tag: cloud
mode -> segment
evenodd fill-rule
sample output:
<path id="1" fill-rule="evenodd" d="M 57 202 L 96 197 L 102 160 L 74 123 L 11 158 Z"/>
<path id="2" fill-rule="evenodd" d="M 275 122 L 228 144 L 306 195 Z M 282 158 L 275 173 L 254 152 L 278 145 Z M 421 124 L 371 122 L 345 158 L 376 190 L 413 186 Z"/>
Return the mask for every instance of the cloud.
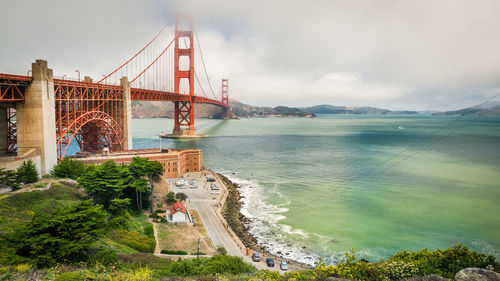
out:
<path id="1" fill-rule="evenodd" d="M 434 0 L 408 1 L 386 0 L 373 1 L 359 0 L 344 1 L 328 0 L 304 1 L 265 0 L 242 1 L 215 0 L 207 1 L 153 0 L 65 1 L 59 0 L 47 2 L 33 1 L 10 1 L 4 4 L 0 14 L 0 24 L 5 27 L 0 32 L 2 43 L 0 47 L 4 56 L 0 57 L 0 72 L 24 73 L 35 58 L 47 58 L 57 75 L 71 74 L 75 68 L 97 77 L 111 70 L 144 45 L 165 22 L 172 22 L 174 13 L 190 14 L 195 18 L 205 60 L 215 93 L 219 91 L 220 78 L 230 78 L 230 96 L 244 102 L 262 105 L 310 105 L 316 103 L 379 106 L 394 109 L 453 109 L 482 102 L 500 83 L 500 1 Z M 198 63 L 197 56 L 197 71 L 203 73 Z"/>

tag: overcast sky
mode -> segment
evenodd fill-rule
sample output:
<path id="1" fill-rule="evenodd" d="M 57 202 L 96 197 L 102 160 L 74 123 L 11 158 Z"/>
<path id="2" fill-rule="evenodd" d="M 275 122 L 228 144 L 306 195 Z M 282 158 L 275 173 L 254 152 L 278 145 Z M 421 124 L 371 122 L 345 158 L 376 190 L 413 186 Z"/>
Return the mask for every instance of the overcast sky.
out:
<path id="1" fill-rule="evenodd" d="M 423 110 L 456 109 L 480 103 L 500 92 L 500 0 L 417 0 L 349 0 L 341 1 L 329 0 L 289 1 L 255 0 L 248 1 L 224 0 L 171 1 L 153 0 L 93 0 L 83 1 L 61 0 L 17 0 L 13 1 L 3 0 L 0 11 L 0 73 L 25 74 L 36 57 L 46 59 L 57 76 L 75 76 L 74 69 L 79 69 L 83 75 L 98 77 L 109 72 L 144 46 L 165 23 L 172 24 L 176 13 L 189 14 L 195 19 L 208 71 L 216 92 L 220 92 L 220 79 L 229 78 L 230 97 L 254 105 L 268 105 L 308 106 L 318 104 L 374 106 L 392 109 Z"/>

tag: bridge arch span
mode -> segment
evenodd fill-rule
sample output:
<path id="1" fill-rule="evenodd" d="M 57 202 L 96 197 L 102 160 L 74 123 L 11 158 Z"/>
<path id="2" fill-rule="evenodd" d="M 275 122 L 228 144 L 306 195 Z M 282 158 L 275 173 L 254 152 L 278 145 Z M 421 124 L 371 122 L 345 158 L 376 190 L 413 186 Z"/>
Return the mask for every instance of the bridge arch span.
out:
<path id="1" fill-rule="evenodd" d="M 122 125 L 109 114 L 105 112 L 97 110 L 86 112 L 79 116 L 68 125 L 64 131 L 57 133 L 57 141 L 58 159 L 64 158 L 71 142 L 75 139 L 79 146 L 81 151 L 92 151 L 96 152 L 102 150 L 102 145 L 106 144 L 112 150 L 120 150 L 124 149 L 124 136 L 122 128 Z"/>

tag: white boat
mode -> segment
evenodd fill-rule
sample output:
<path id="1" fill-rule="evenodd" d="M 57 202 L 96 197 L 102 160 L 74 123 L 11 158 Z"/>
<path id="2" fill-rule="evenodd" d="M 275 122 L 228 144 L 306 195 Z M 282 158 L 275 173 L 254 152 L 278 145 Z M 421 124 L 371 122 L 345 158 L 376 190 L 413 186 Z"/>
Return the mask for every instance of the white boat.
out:
<path id="1" fill-rule="evenodd" d="M 399 131 L 400 130 L 403 130 L 405 128 L 401 126 L 398 126 Z"/>

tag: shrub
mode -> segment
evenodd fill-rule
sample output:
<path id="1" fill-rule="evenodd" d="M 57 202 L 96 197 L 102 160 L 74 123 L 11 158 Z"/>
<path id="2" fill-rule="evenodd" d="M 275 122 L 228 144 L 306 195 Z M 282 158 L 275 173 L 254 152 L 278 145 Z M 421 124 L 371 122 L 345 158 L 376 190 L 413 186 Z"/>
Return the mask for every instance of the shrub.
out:
<path id="1" fill-rule="evenodd" d="M 119 263 L 128 265 L 133 268 L 147 267 L 152 269 L 159 270 L 168 270 L 170 265 L 173 261 L 155 256 L 150 254 L 142 253 L 134 253 L 136 254 L 119 255 Z"/>
<path id="2" fill-rule="evenodd" d="M 225 256 L 227 254 L 227 250 L 223 247 L 218 247 L 216 250 L 217 255 L 221 255 Z"/>
<path id="3" fill-rule="evenodd" d="M 202 252 L 197 253 L 199 252 L 194 252 L 190 254 L 193 255 L 199 255 L 197 254 L 202 255 L 206 255 L 206 253 Z"/>
<path id="4" fill-rule="evenodd" d="M 152 224 L 148 224 L 144 229 L 144 233 L 145 235 L 154 237 L 154 229 Z"/>
<path id="5" fill-rule="evenodd" d="M 122 229 L 117 229 L 112 232 L 112 239 L 119 243 L 124 244 L 138 251 L 146 253 L 152 253 L 156 245 L 156 241 L 154 237 L 147 236 L 141 234 L 136 231 L 129 231 Z"/>
<path id="6" fill-rule="evenodd" d="M 129 228 L 129 219 L 125 217 L 120 215 L 121 216 L 116 216 L 111 218 L 108 222 L 108 226 L 110 229 L 121 228 L 128 230 Z"/>
<path id="7" fill-rule="evenodd" d="M 187 252 L 182 250 L 161 250 L 162 255 L 163 254 L 178 255 L 187 255 Z"/>
<path id="8" fill-rule="evenodd" d="M 177 199 L 181 202 L 185 202 L 186 201 L 188 197 L 185 193 L 180 192 L 176 194 L 175 197 Z"/>
<path id="9" fill-rule="evenodd" d="M 33 161 L 31 159 L 27 161 L 23 161 L 22 165 L 17 169 L 18 180 L 21 182 L 26 184 L 35 182 L 39 179 L 39 175 L 36 167 Z"/>
<path id="10" fill-rule="evenodd" d="M 77 281 L 82 280 L 82 277 L 80 273 L 76 271 L 72 272 L 65 272 L 61 274 L 54 279 L 54 281 Z"/>
<path id="11" fill-rule="evenodd" d="M 418 268 L 420 275 L 436 274 L 446 278 L 453 278 L 457 272 L 464 268 L 472 267 L 485 268 L 489 265 L 493 266 L 495 271 L 500 271 L 500 266 L 493 256 L 486 256 L 486 254 L 481 254 L 474 251 L 470 251 L 467 247 L 457 243 L 453 248 L 449 248 L 445 250 L 438 249 L 434 251 L 429 251 L 428 249 L 424 249 L 417 252 L 411 252 L 405 251 L 397 253 L 392 257 L 387 260 L 387 262 L 401 262 L 414 263 Z"/>
<path id="12" fill-rule="evenodd" d="M 79 204 L 63 209 L 59 209 L 51 214 L 37 213 L 28 224 L 7 235 L 6 243 L 14 250 L 16 255 L 32 261 L 32 263 L 39 267 L 49 267 L 59 262 L 72 261 L 80 261 L 86 259 L 85 253 L 90 249 L 90 245 L 103 233 L 105 222 L 107 216 L 100 206 L 92 206 L 91 201 L 84 201 Z M 11 260 L 16 261 L 16 256 L 13 256 Z"/>
<path id="13" fill-rule="evenodd" d="M 170 271 L 173 275 L 180 276 L 184 276 L 220 274 L 224 273 L 229 274 L 235 274 L 250 273 L 256 271 L 255 267 L 244 262 L 241 257 L 225 256 L 215 256 L 211 258 L 187 259 L 172 263 Z"/>
<path id="14" fill-rule="evenodd" d="M 55 166 L 51 172 L 52 175 L 58 178 L 70 178 L 75 180 L 82 175 L 85 166 L 82 162 L 74 160 L 68 157 L 65 157 Z"/>
<path id="15" fill-rule="evenodd" d="M 173 192 L 168 192 L 167 196 L 166 197 L 166 202 L 170 204 L 175 202 L 176 201 L 175 198 L 175 193 Z"/>
<path id="16" fill-rule="evenodd" d="M 5 170 L 4 168 L 0 168 L 0 188 L 9 188 L 13 190 L 15 190 L 19 189 L 19 182 L 18 177 L 16 172 L 11 170 Z"/>

